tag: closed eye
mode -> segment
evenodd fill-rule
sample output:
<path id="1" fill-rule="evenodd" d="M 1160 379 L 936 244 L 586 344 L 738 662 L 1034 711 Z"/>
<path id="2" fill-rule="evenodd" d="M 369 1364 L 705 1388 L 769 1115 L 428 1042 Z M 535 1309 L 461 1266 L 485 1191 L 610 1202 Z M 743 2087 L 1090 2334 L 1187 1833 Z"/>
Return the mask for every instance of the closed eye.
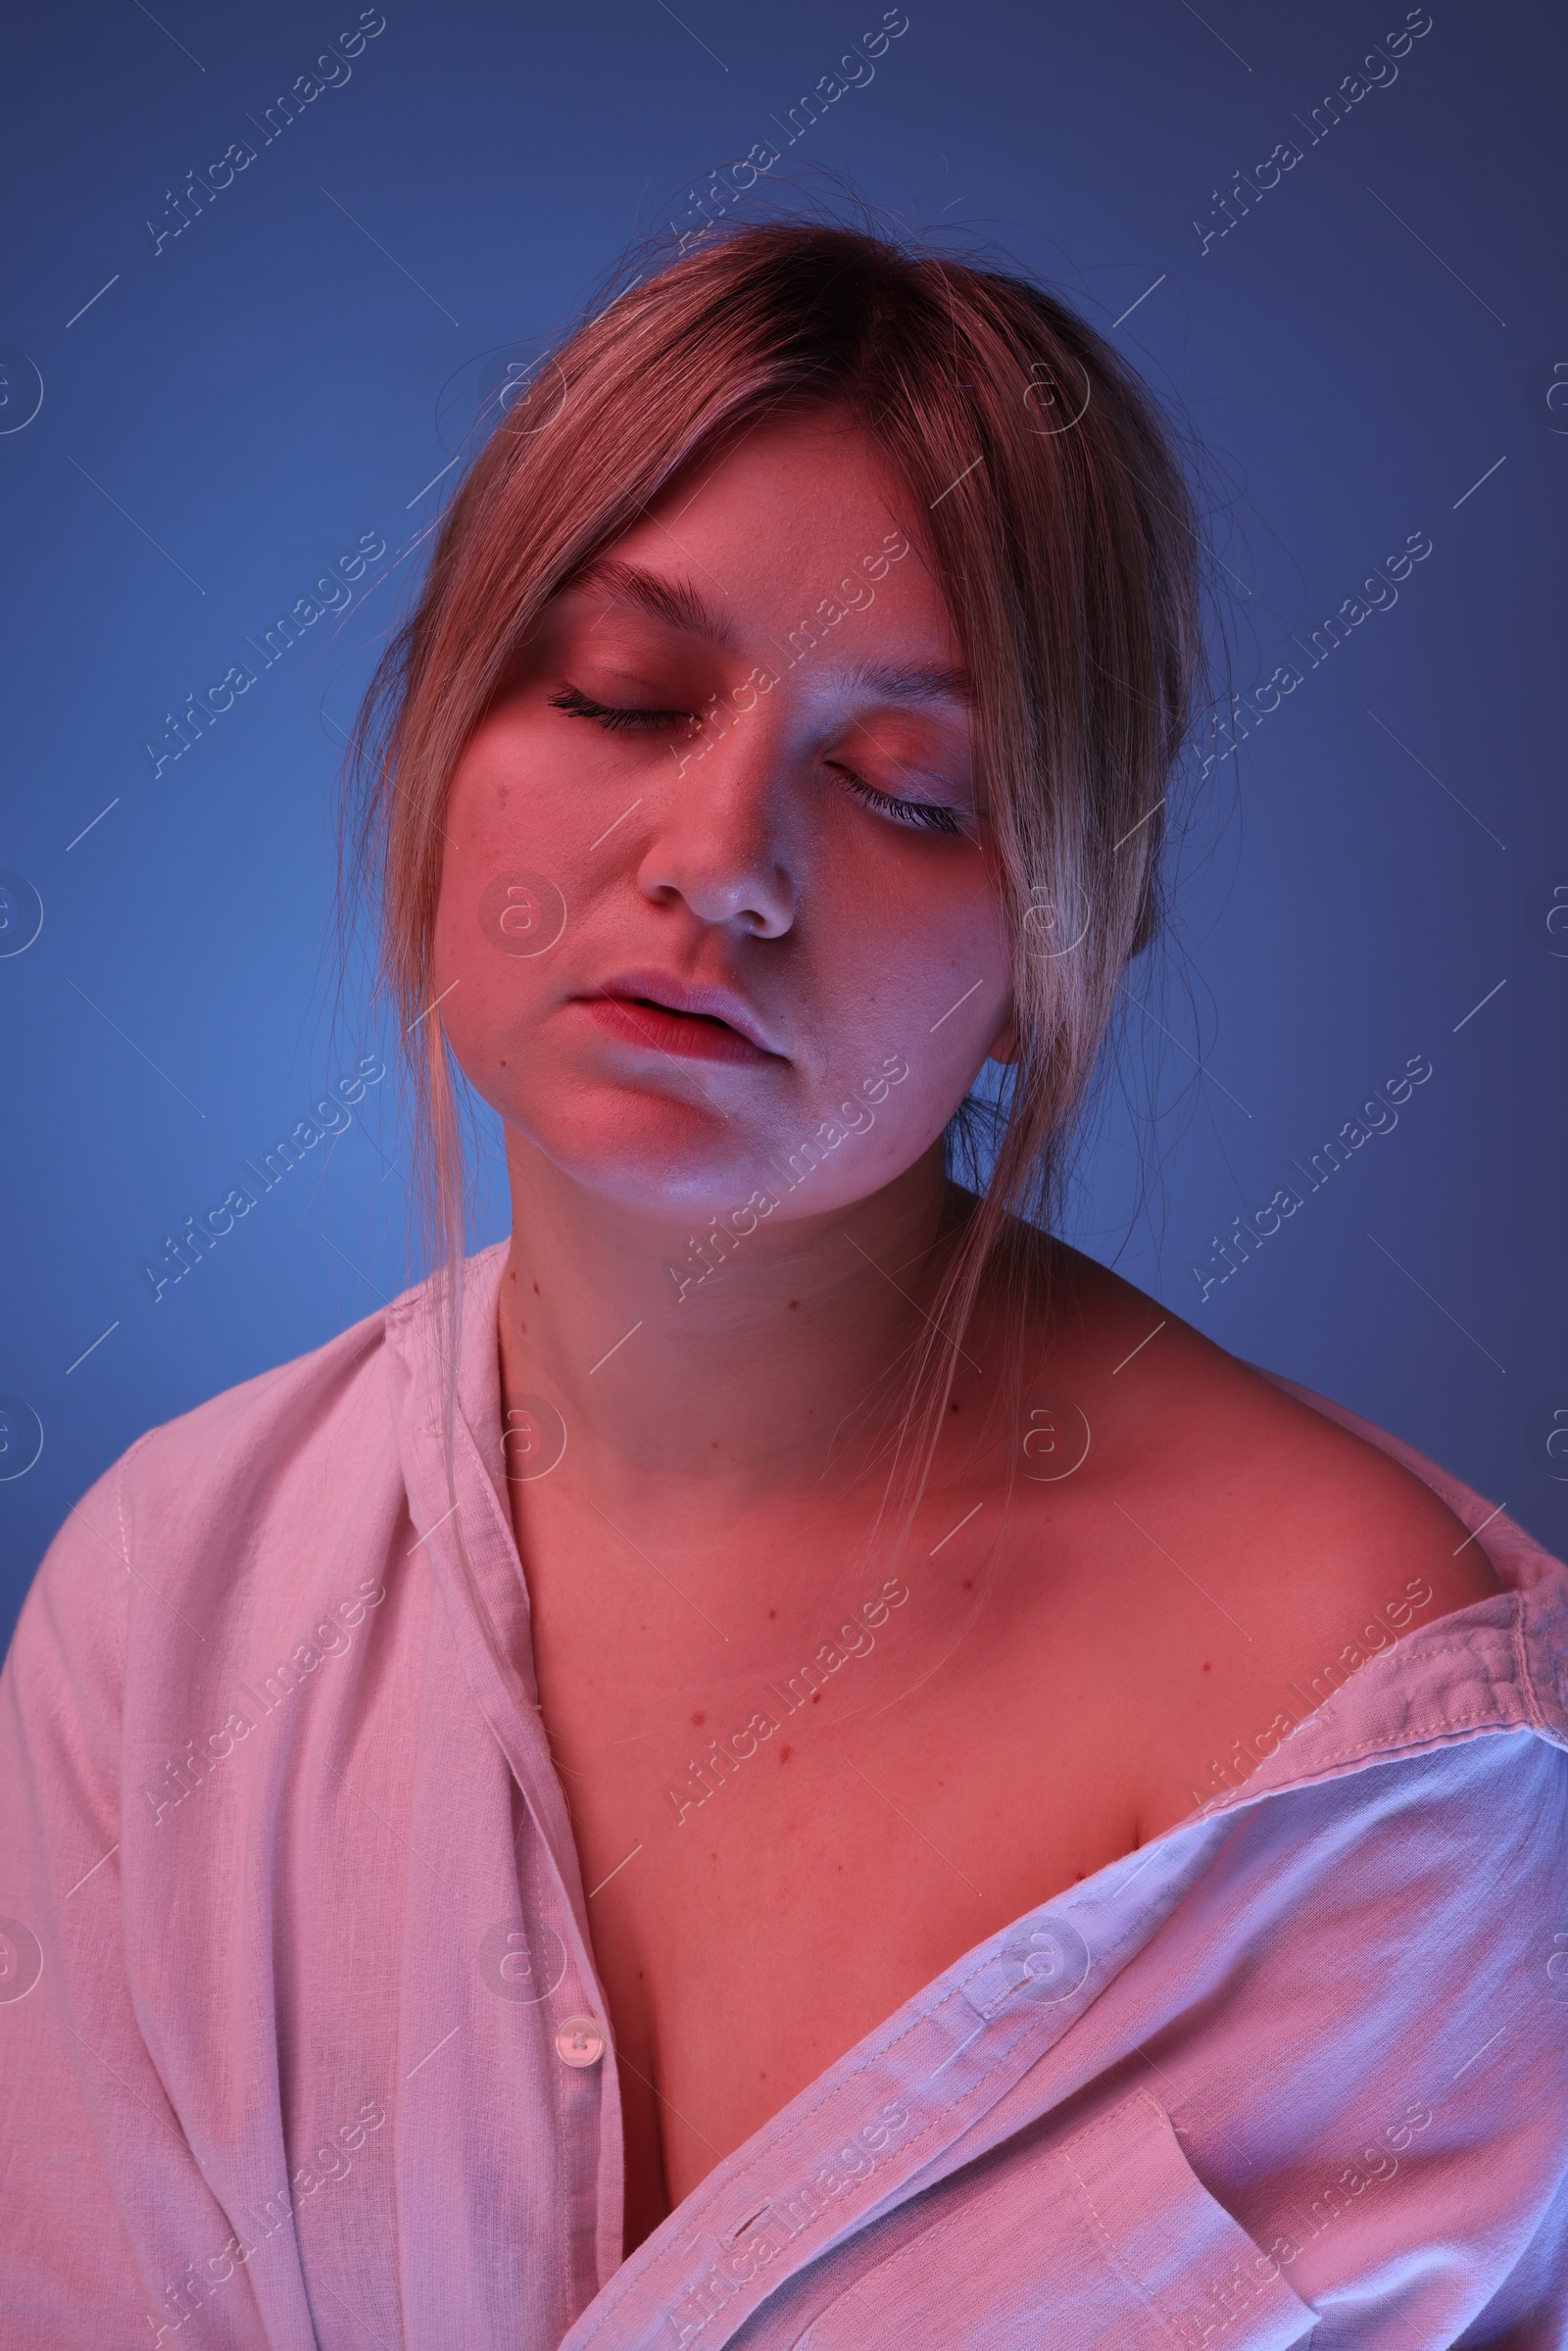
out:
<path id="1" fill-rule="evenodd" d="M 849 768 L 840 765 L 839 770 L 853 795 L 880 814 L 906 826 L 953 835 L 962 834 L 963 828 L 958 811 L 950 805 L 901 799 L 880 791 Z"/>
<path id="2" fill-rule="evenodd" d="M 573 716 L 591 719 L 610 731 L 628 730 L 662 732 L 694 724 L 694 714 L 686 711 L 605 705 L 590 698 L 568 683 L 550 698 L 550 705 Z"/>
<path id="3" fill-rule="evenodd" d="M 605 705 L 568 683 L 549 698 L 551 706 L 571 716 L 590 719 L 610 731 L 668 732 L 680 728 L 692 729 L 701 723 L 695 713 L 662 709 Z M 957 809 L 946 804 L 902 799 L 882 791 L 840 762 L 831 762 L 843 777 L 850 792 L 877 813 L 903 826 L 956 836 L 964 831 Z"/>

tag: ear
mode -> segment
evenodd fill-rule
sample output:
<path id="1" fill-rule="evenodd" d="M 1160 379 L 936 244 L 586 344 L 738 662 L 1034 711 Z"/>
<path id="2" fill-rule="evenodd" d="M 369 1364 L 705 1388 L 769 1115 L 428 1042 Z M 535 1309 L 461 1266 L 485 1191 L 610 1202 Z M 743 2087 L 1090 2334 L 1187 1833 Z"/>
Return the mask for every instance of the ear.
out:
<path id="1" fill-rule="evenodd" d="M 1010 1010 L 992 1045 L 987 1057 L 1002 1064 L 1015 1063 L 1020 1058 L 1015 1019 Z"/>

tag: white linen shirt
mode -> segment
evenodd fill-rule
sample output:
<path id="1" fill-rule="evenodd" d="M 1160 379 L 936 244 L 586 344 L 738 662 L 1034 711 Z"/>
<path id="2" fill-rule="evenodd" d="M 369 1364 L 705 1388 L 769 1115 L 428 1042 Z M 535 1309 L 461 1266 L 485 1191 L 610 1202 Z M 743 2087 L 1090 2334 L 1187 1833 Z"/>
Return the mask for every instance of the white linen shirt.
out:
<path id="1" fill-rule="evenodd" d="M 1287 1381 L 1279 1384 L 1409 1467 L 1484 1539 L 1504 1592 L 1399 1638 L 1364 1664 L 1237 1789 L 975 1946 L 725 2158 L 624 2262 L 620 2099 L 576 1852 L 537 1706 L 518 1703 L 496 1648 L 532 1691 L 527 1592 L 507 1510 L 494 1320 L 505 1244 L 468 1260 L 449 1493 L 439 1336 L 428 1288 L 140 1440 L 74 1508 L 37 1574 L 0 1682 L 0 2341 L 34 2351 L 1280 2351 L 1310 2336 L 1314 2351 L 1556 2351 L 1568 2323 L 1568 1570 L 1485 1500 L 1389 1435 Z"/>

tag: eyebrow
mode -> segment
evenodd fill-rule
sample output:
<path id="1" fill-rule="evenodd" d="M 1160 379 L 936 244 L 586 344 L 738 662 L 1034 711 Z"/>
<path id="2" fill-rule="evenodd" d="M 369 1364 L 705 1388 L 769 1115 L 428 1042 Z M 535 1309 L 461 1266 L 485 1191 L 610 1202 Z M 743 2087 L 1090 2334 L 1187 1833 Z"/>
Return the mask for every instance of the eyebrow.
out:
<path id="1" fill-rule="evenodd" d="M 863 661 L 855 663 L 848 672 L 849 682 L 885 700 L 902 704 L 949 700 L 972 701 L 974 690 L 965 670 L 951 665 L 914 663 L 891 664 Z"/>
<path id="2" fill-rule="evenodd" d="M 610 557 L 591 563 L 565 586 L 566 594 L 597 591 L 675 628 L 700 637 L 726 651 L 738 651 L 735 630 L 691 584 L 662 576 Z M 972 684 L 965 670 L 949 664 L 894 663 L 860 661 L 852 664 L 846 674 L 850 685 L 891 703 L 915 704 L 946 700 L 972 701 Z"/>
<path id="3" fill-rule="evenodd" d="M 727 621 L 711 608 L 696 590 L 684 582 L 664 578 L 609 557 L 592 563 L 566 584 L 568 593 L 598 590 L 671 626 L 699 636 L 726 650 L 735 650 L 735 634 Z"/>

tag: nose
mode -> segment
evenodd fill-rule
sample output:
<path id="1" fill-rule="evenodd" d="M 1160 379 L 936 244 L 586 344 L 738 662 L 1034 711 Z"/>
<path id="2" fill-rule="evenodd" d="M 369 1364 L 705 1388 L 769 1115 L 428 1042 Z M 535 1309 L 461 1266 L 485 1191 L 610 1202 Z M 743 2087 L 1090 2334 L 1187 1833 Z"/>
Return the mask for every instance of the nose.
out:
<path id="1" fill-rule="evenodd" d="M 773 730 L 759 710 L 732 717 L 721 736 L 707 730 L 697 742 L 674 746 L 674 777 L 663 787 L 653 832 L 638 871 L 639 887 L 658 904 L 678 899 L 705 924 L 735 927 L 756 938 L 776 938 L 792 928 L 796 905 L 794 859 L 780 832 L 781 750 Z"/>

